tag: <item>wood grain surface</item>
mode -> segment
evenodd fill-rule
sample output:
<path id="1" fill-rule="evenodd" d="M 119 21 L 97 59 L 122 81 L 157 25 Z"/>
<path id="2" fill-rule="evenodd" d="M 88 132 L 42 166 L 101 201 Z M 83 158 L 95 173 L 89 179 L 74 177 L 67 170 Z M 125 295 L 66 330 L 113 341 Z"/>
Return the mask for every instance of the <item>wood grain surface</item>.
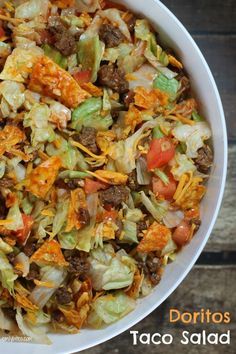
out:
<path id="1" fill-rule="evenodd" d="M 193 36 L 203 53 L 212 71 L 219 89 L 223 102 L 228 130 L 229 144 L 229 160 L 227 181 L 223 203 L 218 219 L 209 241 L 199 262 L 205 264 L 202 260 L 209 258 L 212 265 L 196 265 L 184 281 L 172 295 L 155 311 L 132 329 L 149 333 L 171 333 L 175 338 L 174 344 L 170 346 L 156 346 L 152 344 L 148 346 L 140 345 L 132 346 L 132 337 L 128 331 L 116 338 L 99 346 L 82 352 L 84 354 L 142 354 L 145 350 L 150 354 L 158 353 L 165 354 L 173 353 L 180 354 L 236 354 L 236 323 L 234 317 L 229 325 L 213 325 L 207 324 L 185 325 L 169 323 L 169 308 L 175 308 L 188 311 L 196 311 L 202 308 L 214 311 L 231 311 L 235 317 L 236 297 L 236 261 L 235 257 L 236 253 L 236 165 L 236 0 L 177 0 L 163 0 L 162 2 L 177 16 Z M 232 341 L 229 347 L 208 345 L 204 346 L 180 345 L 181 332 L 187 328 L 191 332 L 201 332 L 204 328 L 208 332 L 215 332 L 222 333 L 227 330 L 231 329 Z M 225 265 L 228 258 L 231 265 Z"/>

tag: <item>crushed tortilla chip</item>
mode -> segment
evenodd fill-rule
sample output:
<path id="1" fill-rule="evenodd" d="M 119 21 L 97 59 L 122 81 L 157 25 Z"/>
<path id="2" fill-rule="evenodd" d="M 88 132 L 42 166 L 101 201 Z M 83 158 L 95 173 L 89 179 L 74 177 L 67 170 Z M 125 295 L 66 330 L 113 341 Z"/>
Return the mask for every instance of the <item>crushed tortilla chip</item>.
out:
<path id="1" fill-rule="evenodd" d="M 101 151 L 106 155 L 109 150 L 111 143 L 115 140 L 116 136 L 115 132 L 108 130 L 109 131 L 99 132 L 97 133 L 96 140 L 97 145 Z"/>
<path id="2" fill-rule="evenodd" d="M 101 178 L 102 178 L 108 183 L 116 185 L 122 184 L 126 184 L 127 180 L 128 180 L 128 176 L 121 173 L 116 172 L 107 170 L 98 170 L 94 173 Z"/>
<path id="3" fill-rule="evenodd" d="M 39 309 L 37 305 L 33 304 L 27 297 L 22 294 L 20 294 L 16 293 L 15 298 L 18 305 L 23 308 L 27 310 L 37 311 Z"/>
<path id="4" fill-rule="evenodd" d="M 80 104 L 87 98 L 91 96 L 89 93 L 82 89 L 73 77 L 59 66 L 52 60 L 45 56 L 42 56 L 33 67 L 33 70 L 30 76 L 29 89 L 44 95 L 57 99 L 66 106 L 70 108 L 76 108 Z"/>
<path id="5" fill-rule="evenodd" d="M 83 83 L 79 85 L 92 96 L 97 97 L 102 97 L 103 95 L 103 90 L 100 88 L 94 85 L 94 84 L 90 82 L 88 83 Z"/>
<path id="6" fill-rule="evenodd" d="M 144 275 L 140 273 L 141 272 L 137 269 L 134 275 L 134 277 L 132 285 L 129 287 L 127 291 L 125 291 L 128 296 L 134 299 L 137 299 L 139 296 L 140 290 L 144 277 Z"/>
<path id="7" fill-rule="evenodd" d="M 61 166 L 61 160 L 60 158 L 55 156 L 48 159 L 31 171 L 31 172 L 27 177 L 25 181 L 25 184 L 26 190 L 38 197 L 44 199 L 55 181 L 56 178 L 59 170 Z"/>
<path id="8" fill-rule="evenodd" d="M 168 241 L 171 236 L 171 232 L 166 226 L 159 224 L 155 221 L 148 229 L 144 234 L 144 236 L 138 246 L 137 249 L 138 252 L 142 252 L 147 253 L 162 250 L 166 245 Z"/>
<path id="9" fill-rule="evenodd" d="M 43 245 L 31 256 L 30 261 L 30 262 L 34 262 L 43 264 L 47 265 L 66 266 L 68 266 L 68 262 L 66 262 L 66 261 L 61 250 L 60 244 L 55 240 L 54 239 L 50 241 L 45 241 Z"/>
<path id="10" fill-rule="evenodd" d="M 6 125 L 3 130 L 0 131 L 0 156 L 4 154 L 5 152 L 10 150 L 12 147 L 21 142 L 25 140 L 25 134 L 20 129 L 15 126 L 11 125 Z"/>
<path id="11" fill-rule="evenodd" d="M 130 126 L 131 127 L 131 131 L 134 132 L 137 125 L 141 123 L 142 121 L 142 116 L 140 111 L 132 104 L 133 105 L 130 105 L 129 109 L 125 116 L 124 121 L 126 126 Z"/>
<path id="12" fill-rule="evenodd" d="M 138 87 L 134 90 L 135 94 L 134 101 L 135 99 L 135 105 L 141 108 L 149 110 L 150 109 L 154 109 L 158 107 L 159 106 L 166 106 L 168 103 L 168 98 L 169 100 L 168 94 L 165 93 L 157 89 L 148 90 L 142 87 Z"/>

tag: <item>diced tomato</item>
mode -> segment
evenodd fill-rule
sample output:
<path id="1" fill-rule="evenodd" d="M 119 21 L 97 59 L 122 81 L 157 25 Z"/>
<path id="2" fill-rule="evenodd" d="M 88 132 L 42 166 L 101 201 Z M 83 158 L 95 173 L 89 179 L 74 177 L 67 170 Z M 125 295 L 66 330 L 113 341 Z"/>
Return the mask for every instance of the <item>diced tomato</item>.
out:
<path id="1" fill-rule="evenodd" d="M 87 83 L 91 81 L 91 70 L 86 70 L 84 71 L 80 71 L 73 74 L 74 79 L 80 84 L 85 83 Z"/>
<path id="2" fill-rule="evenodd" d="M 1 26 L 0 29 L 0 37 L 4 37 L 6 34 L 5 35 L 5 31 Z"/>
<path id="3" fill-rule="evenodd" d="M 173 241 L 179 246 L 183 246 L 187 244 L 190 240 L 191 232 L 191 227 L 189 223 L 185 220 L 183 220 L 175 230 L 172 236 Z"/>
<path id="4" fill-rule="evenodd" d="M 124 5 L 117 3 L 114 2 L 109 0 L 102 0 L 101 3 L 102 9 L 116 8 L 117 9 L 121 11 L 127 11 L 127 9 Z"/>
<path id="5" fill-rule="evenodd" d="M 147 155 L 147 162 L 148 170 L 151 170 L 155 168 L 159 168 L 164 166 L 174 157 L 175 153 L 175 147 L 174 145 L 169 138 L 165 137 L 164 138 L 156 139 L 152 140 L 151 145 L 149 151 Z"/>
<path id="6" fill-rule="evenodd" d="M 24 226 L 23 228 L 16 231 L 15 234 L 16 237 L 18 242 L 22 244 L 23 244 L 29 235 L 30 232 L 32 228 L 34 222 L 33 217 L 25 214 L 22 214 L 22 217 Z"/>
<path id="7" fill-rule="evenodd" d="M 153 191 L 154 194 L 167 200 L 171 200 L 173 197 L 175 193 L 177 187 L 177 183 L 171 174 L 168 175 L 169 179 L 169 183 L 168 184 L 164 184 L 162 180 L 158 177 L 153 177 L 152 181 Z"/>
<path id="8" fill-rule="evenodd" d="M 100 190 L 106 189 L 107 188 L 107 184 L 103 182 L 99 181 L 91 180 L 93 179 L 86 178 L 85 181 L 84 189 L 86 194 L 90 194 L 98 192 Z"/>

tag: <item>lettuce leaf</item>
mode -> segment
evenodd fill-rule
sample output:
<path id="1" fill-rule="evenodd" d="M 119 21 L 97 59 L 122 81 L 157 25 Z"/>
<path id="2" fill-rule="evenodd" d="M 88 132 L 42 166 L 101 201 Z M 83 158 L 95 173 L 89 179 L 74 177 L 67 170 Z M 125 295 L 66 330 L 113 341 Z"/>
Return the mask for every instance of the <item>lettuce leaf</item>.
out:
<path id="1" fill-rule="evenodd" d="M 128 220 L 124 220 L 123 223 L 123 228 L 124 236 L 120 239 L 121 243 L 125 242 L 126 243 L 137 243 L 139 242 L 137 238 L 137 226 L 136 222 Z"/>
<path id="2" fill-rule="evenodd" d="M 180 180 L 181 176 L 186 173 L 189 172 L 194 172 L 196 171 L 196 167 L 191 159 L 190 159 L 184 154 L 177 152 L 175 155 L 175 165 L 172 167 L 171 172 L 174 177 L 176 180 Z"/>
<path id="3" fill-rule="evenodd" d="M 62 55 L 58 50 L 47 44 L 44 44 L 42 47 L 42 48 L 44 51 L 45 55 L 52 59 L 52 60 L 62 68 L 66 70 L 67 69 L 68 63 L 67 58 Z"/>
<path id="4" fill-rule="evenodd" d="M 4 288 L 5 288 L 12 294 L 13 294 L 14 288 L 14 282 L 17 278 L 18 276 L 14 273 L 12 265 L 10 264 L 6 255 L 0 250 L 0 281 L 3 287 Z"/>
<path id="5" fill-rule="evenodd" d="M 146 208 L 149 212 L 154 218 L 156 220 L 159 222 L 162 221 L 163 218 L 167 212 L 168 208 L 168 204 L 167 206 L 166 202 L 158 201 L 153 194 L 151 194 L 151 198 L 148 198 L 143 191 L 140 192 L 141 197 L 141 201 Z"/>
<path id="6" fill-rule="evenodd" d="M 15 10 L 15 17 L 18 18 L 25 19 L 30 20 L 28 19 L 33 19 L 38 16 L 46 17 L 46 16 L 48 12 L 49 5 L 49 1 L 47 0 L 30 0 L 26 2 L 25 2 L 17 7 Z"/>
<path id="7" fill-rule="evenodd" d="M 65 233 L 67 232 L 59 233 L 58 235 L 58 239 L 61 246 L 61 248 L 69 250 L 75 249 L 77 244 L 77 240 L 78 232 L 77 230 L 72 230 L 72 231 Z"/>
<path id="8" fill-rule="evenodd" d="M 17 109 L 21 107 L 25 100 L 25 96 L 24 93 L 25 89 L 23 84 L 7 80 L 0 83 L 0 94 L 4 97 L 6 101 L 14 112 L 17 112 Z"/>
<path id="9" fill-rule="evenodd" d="M 135 301 L 120 291 L 115 293 L 101 296 L 92 304 L 92 310 L 88 318 L 88 324 L 95 328 L 99 328 L 103 325 L 107 325 L 117 321 L 126 315 L 134 309 L 136 304 Z"/>
<path id="10" fill-rule="evenodd" d="M 176 79 L 172 78 L 173 79 L 169 79 L 161 73 L 160 72 L 154 81 L 153 87 L 158 89 L 168 94 L 171 101 L 173 101 L 176 99 L 180 84 Z"/>
<path id="11" fill-rule="evenodd" d="M 90 275 L 92 280 L 93 288 L 96 290 L 105 290 L 120 289 L 128 286 L 132 284 L 134 275 L 135 267 L 134 260 L 127 255 L 119 252 L 115 253 L 111 245 L 104 245 L 103 249 L 99 247 L 96 249 L 91 251 L 89 259 L 90 267 Z"/>
<path id="12" fill-rule="evenodd" d="M 104 50 L 104 44 L 99 40 L 99 36 L 97 34 L 95 37 L 80 39 L 79 43 L 78 44 L 78 60 L 82 67 L 82 70 L 91 70 L 91 82 L 95 82 L 97 79 L 97 73 L 100 67 L 100 62 L 101 62 Z"/>
<path id="13" fill-rule="evenodd" d="M 144 41 L 148 41 L 150 37 L 150 29 L 149 22 L 145 19 L 139 19 L 136 21 L 135 30 L 135 37 Z"/>
<path id="14" fill-rule="evenodd" d="M 60 200 L 57 204 L 57 209 L 55 217 L 54 215 L 52 231 L 53 235 L 57 235 L 61 230 L 67 219 L 68 212 L 70 203 L 68 199 L 67 200 L 63 199 L 64 200 Z"/>
<path id="15" fill-rule="evenodd" d="M 198 150 L 204 146 L 204 141 L 210 139 L 211 135 L 211 131 L 209 126 L 207 122 L 197 122 L 196 124 L 191 126 L 186 124 L 177 126 L 172 132 L 175 138 L 179 140 L 180 142 L 184 142 L 185 143 L 187 148 L 186 153 L 187 157 L 192 158 L 197 158 L 198 154 Z"/>
<path id="16" fill-rule="evenodd" d="M 20 307 L 17 307 L 17 309 L 16 320 L 19 328 L 24 335 L 30 337 L 31 339 L 34 343 L 43 344 L 51 344 L 51 340 L 47 337 L 46 333 L 48 330 L 48 326 L 43 324 L 43 325 L 32 324 L 25 319 L 27 315 L 23 315 Z"/>
<path id="17" fill-rule="evenodd" d="M 24 224 L 23 223 L 22 215 L 20 211 L 18 203 L 16 203 L 8 210 L 7 220 L 11 220 L 11 223 L 5 225 L 6 229 L 14 231 L 16 231 L 23 228 Z"/>
<path id="18" fill-rule="evenodd" d="M 41 281 L 46 282 L 51 282 L 55 285 L 51 288 L 47 288 L 42 286 L 37 285 L 32 291 L 30 296 L 30 300 L 41 308 L 45 307 L 44 306 L 49 300 L 54 293 L 59 287 L 63 282 L 66 277 L 67 273 L 65 269 L 50 266 L 46 266 L 42 268 L 41 269 L 42 276 Z"/>
<path id="19" fill-rule="evenodd" d="M 32 108 L 29 113 L 26 114 L 24 120 L 24 127 L 30 127 L 32 131 L 31 136 L 31 140 L 32 146 L 36 146 L 40 143 L 48 142 L 52 142 L 55 138 L 55 134 L 53 129 L 49 122 L 48 123 L 50 116 L 50 111 L 47 105 L 45 104 L 40 104 L 36 103 Z"/>
<path id="20" fill-rule="evenodd" d="M 157 122 L 155 121 L 149 121 L 144 123 L 140 129 L 134 134 L 125 140 L 120 141 L 112 145 L 109 153 L 110 157 L 114 160 L 117 170 L 122 173 L 127 174 L 131 173 L 136 167 L 136 155 L 137 151 L 136 150 L 138 142 L 142 139 L 143 134 L 147 129 L 152 129 L 156 126 Z"/>
<path id="21" fill-rule="evenodd" d="M 83 126 L 86 127 L 92 127 L 100 131 L 108 130 L 109 128 L 112 124 L 113 123 L 112 118 L 110 114 L 104 117 L 102 117 L 100 113 L 101 113 L 103 103 L 101 98 L 97 98 L 93 97 L 88 99 L 77 108 L 73 111 L 72 118 L 72 128 L 77 130 L 77 132 L 81 130 Z"/>

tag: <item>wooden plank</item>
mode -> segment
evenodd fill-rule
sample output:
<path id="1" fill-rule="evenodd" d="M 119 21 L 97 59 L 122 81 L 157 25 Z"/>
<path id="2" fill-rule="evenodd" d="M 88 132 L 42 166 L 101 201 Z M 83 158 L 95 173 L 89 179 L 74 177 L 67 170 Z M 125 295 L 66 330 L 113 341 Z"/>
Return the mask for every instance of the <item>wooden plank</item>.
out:
<path id="1" fill-rule="evenodd" d="M 236 278 L 236 267 L 198 267 L 193 269 L 184 281 L 172 295 L 168 298 L 166 302 L 145 319 L 131 329 L 143 333 L 154 333 L 158 332 L 163 334 L 170 333 L 175 339 L 172 345 L 156 345 L 152 344 L 148 345 L 143 345 L 139 343 L 136 347 L 132 345 L 132 337 L 128 331 L 113 340 L 91 349 L 83 351 L 82 354 L 125 354 L 143 354 L 144 350 L 151 354 L 161 353 L 170 354 L 176 353 L 180 354 L 220 354 L 224 352 L 228 354 L 235 353 L 236 326 L 235 317 L 232 316 L 235 310 L 236 302 L 235 291 L 236 293 L 236 283 L 232 280 Z M 175 308 L 181 311 L 195 312 L 204 309 L 208 309 L 212 312 L 231 312 L 231 316 L 232 320 L 230 324 L 198 324 L 182 324 L 179 322 L 174 324 L 169 322 L 169 310 Z M 191 333 L 200 332 L 205 329 L 208 333 L 212 332 L 223 333 L 231 329 L 231 345 L 227 346 L 217 345 L 195 346 L 192 344 L 186 345 L 182 345 L 180 341 L 183 329 Z"/>
<path id="2" fill-rule="evenodd" d="M 229 33 L 236 32 L 236 21 L 232 20 L 236 18 L 236 4 L 235 0 L 227 0 L 222 2 L 221 0 L 191 0 L 193 1 L 185 0 L 162 0 L 163 4 L 165 4 L 178 18 L 187 28 L 190 32 L 203 33 Z"/>
<path id="3" fill-rule="evenodd" d="M 228 135 L 230 140 L 236 140 L 236 124 L 235 113 L 236 91 L 236 60 L 235 62 L 236 54 L 236 35 L 229 36 L 213 35 L 196 35 L 193 36 L 195 40 L 199 46 L 209 65 L 211 69 L 217 84 L 222 100 L 224 107 L 228 131 Z M 204 83 L 204 77 L 203 80 Z"/>
<path id="4" fill-rule="evenodd" d="M 236 151 L 236 145 L 230 145 L 229 148 L 228 173 L 227 180 L 224 197 L 221 210 L 213 232 L 206 246 L 205 251 L 236 251 L 236 234 L 235 230 L 236 210 L 236 165 L 235 161 Z"/>

